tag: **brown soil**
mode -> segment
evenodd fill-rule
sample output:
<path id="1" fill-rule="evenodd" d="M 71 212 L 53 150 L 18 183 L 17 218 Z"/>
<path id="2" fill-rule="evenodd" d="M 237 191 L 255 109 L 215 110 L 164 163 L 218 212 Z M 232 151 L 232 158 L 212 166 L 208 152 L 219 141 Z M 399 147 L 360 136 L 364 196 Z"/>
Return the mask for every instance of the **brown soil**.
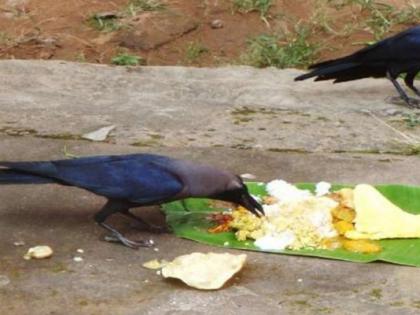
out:
<path id="1" fill-rule="evenodd" d="M 212 66 L 238 62 L 239 56 L 245 52 L 247 39 L 263 34 L 292 34 L 297 23 L 308 23 L 313 31 L 309 41 L 321 44 L 319 59 L 325 59 L 345 54 L 360 48 L 363 43 L 372 40 L 373 36 L 363 23 L 369 17 L 367 12 L 356 5 L 346 6 L 337 10 L 326 0 L 274 0 L 267 19 L 268 24 L 261 19 L 258 12 L 240 13 L 232 7 L 233 0 L 161 0 L 166 6 L 164 10 L 149 12 L 139 12 L 134 15 L 125 14 L 128 0 L 115 0 L 111 1 L 97 0 L 2 0 L 0 4 L 0 58 L 39 59 L 57 59 L 103 63 L 110 63 L 113 56 L 123 52 L 144 57 L 148 65 L 179 65 Z M 118 23 L 124 26 L 117 31 L 106 32 L 97 30 L 89 24 L 88 19 L 96 13 L 111 12 L 119 14 Z M 188 47 L 192 42 L 207 49 L 195 59 L 188 56 Z M 414 2 L 410 0 L 384 1 L 400 9 Z M 411 23 L 394 25 L 385 35 L 395 32 L 407 27 Z M 224 25 L 220 28 L 211 28 L 211 22 L 218 19 Z M 331 30 L 322 27 L 322 21 L 326 21 Z"/>

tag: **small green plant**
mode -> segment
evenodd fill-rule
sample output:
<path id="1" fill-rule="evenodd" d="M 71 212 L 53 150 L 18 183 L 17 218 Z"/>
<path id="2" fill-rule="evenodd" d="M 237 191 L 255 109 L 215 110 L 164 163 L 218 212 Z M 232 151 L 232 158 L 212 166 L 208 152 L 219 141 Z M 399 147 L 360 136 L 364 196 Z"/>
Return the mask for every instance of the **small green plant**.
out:
<path id="1" fill-rule="evenodd" d="M 130 15 L 134 16 L 137 12 L 142 11 L 156 11 L 161 10 L 165 8 L 165 6 L 161 1 L 157 0 L 130 0 L 126 10 Z"/>
<path id="2" fill-rule="evenodd" d="M 94 14 L 93 16 L 89 18 L 88 22 L 90 26 L 100 31 L 107 32 L 111 32 L 119 30 L 122 27 L 120 23 L 118 22 L 118 18 L 115 16 L 99 16 L 101 15 Z"/>
<path id="3" fill-rule="evenodd" d="M 202 44 L 198 42 L 189 42 L 187 45 L 186 50 L 186 54 L 185 58 L 187 62 L 192 63 L 198 60 L 203 54 L 208 52 L 209 50 Z"/>
<path id="4" fill-rule="evenodd" d="M 84 53 L 85 52 L 80 52 L 75 56 L 75 60 L 78 62 L 82 63 L 86 62 L 86 57 Z"/>
<path id="5" fill-rule="evenodd" d="M 126 53 L 121 53 L 116 56 L 112 58 L 111 62 L 115 65 L 126 66 L 134 66 L 145 63 L 145 61 L 142 57 L 128 54 Z"/>
<path id="6" fill-rule="evenodd" d="M 268 12 L 272 5 L 272 0 L 234 0 L 234 8 L 238 11 L 247 13 L 253 11 L 257 11 L 260 13 L 260 17 L 263 22 L 268 26 L 266 27 L 270 27 L 270 25 L 268 21 Z"/>
<path id="7" fill-rule="evenodd" d="M 394 25 L 391 14 L 396 10 L 393 6 L 386 4 L 373 2 L 368 8 L 370 15 L 366 22 L 367 25 L 371 30 L 374 36 L 375 40 L 381 40 L 384 36 L 390 29 Z"/>
<path id="8" fill-rule="evenodd" d="M 258 11 L 262 17 L 266 18 L 269 10 L 272 5 L 272 0 L 234 0 L 233 4 L 236 10 L 244 12 Z"/>
<path id="9" fill-rule="evenodd" d="M 394 25 L 401 24 L 417 24 L 420 18 L 420 7 L 413 4 L 406 5 L 404 8 L 399 9 L 392 5 L 375 0 L 328 0 L 328 2 L 338 10 L 348 5 L 354 5 L 359 6 L 361 11 L 367 13 L 367 16 L 362 23 L 362 26 L 370 30 L 376 41 L 381 40 L 391 29 Z"/>
<path id="10" fill-rule="evenodd" d="M 418 126 L 420 126 L 420 118 L 416 117 L 418 116 L 414 114 L 405 114 L 403 119 L 406 123 L 409 128 L 414 128 Z"/>
<path id="11" fill-rule="evenodd" d="M 273 35 L 261 35 L 249 40 L 247 52 L 241 57 L 242 62 L 249 65 L 257 67 L 263 67 L 272 66 L 280 68 L 293 67 L 303 67 L 313 62 L 316 54 L 317 47 L 307 41 L 309 34 L 309 30 L 305 27 L 299 27 L 296 34 L 292 37 L 286 39 L 286 43 L 281 45 L 278 37 Z"/>
<path id="12" fill-rule="evenodd" d="M 393 19 L 395 23 L 400 24 L 417 24 L 420 20 L 420 6 L 417 6 L 413 4 L 411 4 L 404 8 L 393 13 Z"/>

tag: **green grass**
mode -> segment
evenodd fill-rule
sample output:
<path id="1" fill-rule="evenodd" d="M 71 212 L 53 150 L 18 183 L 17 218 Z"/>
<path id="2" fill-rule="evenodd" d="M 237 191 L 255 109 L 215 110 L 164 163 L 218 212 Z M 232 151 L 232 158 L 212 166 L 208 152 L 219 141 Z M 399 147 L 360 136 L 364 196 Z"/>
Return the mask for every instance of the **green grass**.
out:
<path id="1" fill-rule="evenodd" d="M 197 61 L 203 54 L 208 52 L 209 50 L 202 43 L 198 42 L 189 42 L 186 48 L 185 59 L 188 63 L 192 63 Z"/>
<path id="2" fill-rule="evenodd" d="M 111 62 L 115 65 L 126 66 L 134 66 L 145 63 L 145 61 L 142 57 L 125 53 L 121 53 L 116 56 L 112 58 Z"/>
<path id="3" fill-rule="evenodd" d="M 76 54 L 75 59 L 78 62 L 83 63 L 87 61 L 85 54 L 82 52 L 80 52 Z"/>
<path id="4" fill-rule="evenodd" d="M 130 15 L 134 16 L 137 12 L 142 11 L 157 11 L 162 10 L 165 8 L 165 4 L 158 0 L 130 0 L 126 10 Z"/>
<path id="5" fill-rule="evenodd" d="M 119 17 L 126 17 L 127 15 L 134 16 L 141 11 L 154 11 L 161 10 L 165 8 L 164 4 L 158 0 L 130 0 L 126 8 L 117 13 L 118 16 L 105 16 L 103 17 L 98 14 L 95 14 L 91 17 L 88 20 L 89 25 L 94 28 L 100 31 L 107 32 L 117 31 L 118 30 L 125 26 L 119 22 Z"/>
<path id="6" fill-rule="evenodd" d="M 334 6 L 338 10 L 344 7 L 344 6 L 353 5 L 359 6 L 361 11 L 367 13 L 367 17 L 362 23 L 362 28 L 367 28 L 373 35 L 375 40 L 377 41 L 384 38 L 386 34 L 390 31 L 393 26 L 398 25 L 410 25 L 419 23 L 420 17 L 420 7 L 413 4 L 408 4 L 399 9 L 392 5 L 375 0 L 329 0 L 328 2 Z"/>
<path id="7" fill-rule="evenodd" d="M 234 0 L 233 4 L 235 9 L 241 12 L 246 12 L 257 11 L 260 13 L 261 17 L 267 17 L 268 12 L 270 8 L 273 4 L 272 5 L 272 0 Z"/>
<path id="8" fill-rule="evenodd" d="M 92 27 L 100 31 L 105 32 L 112 32 L 121 29 L 122 25 L 118 22 L 118 18 L 116 17 L 102 17 L 96 14 L 95 14 L 88 19 L 88 24 Z"/>
<path id="9" fill-rule="evenodd" d="M 285 44 L 280 44 L 280 39 L 274 35 L 261 35 L 249 40 L 247 52 L 241 56 L 241 62 L 245 64 L 257 67 L 264 67 L 273 66 L 278 68 L 295 67 L 304 67 L 312 63 L 316 56 L 317 46 L 308 42 L 309 33 L 309 29 L 305 27 L 298 27 L 296 34 L 291 37 L 287 38 Z"/>
<path id="10" fill-rule="evenodd" d="M 403 120 L 404 120 L 409 128 L 414 128 L 418 126 L 420 126 L 420 118 L 416 117 L 418 116 L 414 114 L 407 114 L 403 115 L 405 116 Z"/>

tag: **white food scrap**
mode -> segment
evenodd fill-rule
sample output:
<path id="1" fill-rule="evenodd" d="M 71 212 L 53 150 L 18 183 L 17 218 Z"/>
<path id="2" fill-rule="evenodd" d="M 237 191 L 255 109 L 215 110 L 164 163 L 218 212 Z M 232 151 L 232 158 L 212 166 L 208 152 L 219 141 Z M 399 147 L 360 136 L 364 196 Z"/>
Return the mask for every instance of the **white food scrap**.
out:
<path id="1" fill-rule="evenodd" d="M 22 257 L 26 260 L 29 260 L 33 258 L 36 259 L 42 259 L 51 257 L 53 253 L 53 251 L 51 248 L 51 247 L 44 245 L 39 245 L 41 246 L 36 246 L 28 249 L 27 253 Z"/>
<path id="2" fill-rule="evenodd" d="M 181 280 L 188 285 L 195 288 L 205 290 L 212 290 L 219 289 L 235 274 L 243 267 L 247 257 L 245 254 L 237 255 L 226 253 L 207 253 L 207 254 L 195 252 L 191 254 L 179 256 L 162 268 L 162 276 L 166 278 L 176 278 Z"/>
<path id="3" fill-rule="evenodd" d="M 149 269 L 155 270 L 156 269 L 160 269 L 169 263 L 165 260 L 163 260 L 159 261 L 158 259 L 154 259 L 149 261 L 148 261 L 142 264 L 143 267 Z"/>

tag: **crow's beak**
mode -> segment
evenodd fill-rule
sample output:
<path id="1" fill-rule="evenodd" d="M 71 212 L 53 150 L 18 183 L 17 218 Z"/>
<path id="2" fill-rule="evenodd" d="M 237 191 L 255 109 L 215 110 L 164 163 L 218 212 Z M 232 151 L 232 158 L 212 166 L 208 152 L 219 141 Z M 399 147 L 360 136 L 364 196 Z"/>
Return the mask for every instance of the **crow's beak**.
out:
<path id="1" fill-rule="evenodd" d="M 247 192 L 243 194 L 242 195 L 240 204 L 248 210 L 257 216 L 260 217 L 264 215 L 264 211 L 262 206 L 248 193 Z"/>

